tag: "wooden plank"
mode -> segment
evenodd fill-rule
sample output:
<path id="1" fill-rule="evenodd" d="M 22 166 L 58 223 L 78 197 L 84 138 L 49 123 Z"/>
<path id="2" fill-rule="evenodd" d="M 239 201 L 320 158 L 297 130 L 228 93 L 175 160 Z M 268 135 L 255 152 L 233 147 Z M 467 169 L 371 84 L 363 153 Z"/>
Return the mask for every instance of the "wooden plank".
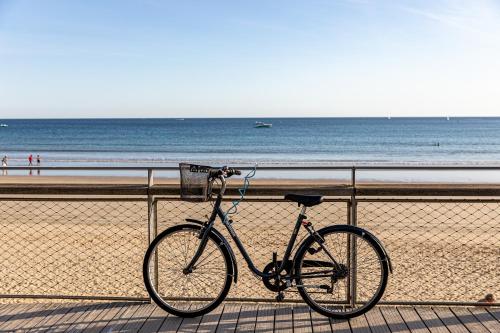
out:
<path id="1" fill-rule="evenodd" d="M 413 307 L 399 307 L 398 310 L 401 316 L 412 333 L 428 333 L 430 332 L 425 325 Z"/>
<path id="2" fill-rule="evenodd" d="M 416 311 L 427 327 L 432 333 L 449 333 L 449 331 L 443 323 L 431 308 L 423 307 L 416 307 Z"/>
<path id="3" fill-rule="evenodd" d="M 282 332 L 286 333 L 293 332 L 293 311 L 291 305 L 278 305 L 275 311 L 275 317 L 274 332 Z"/>
<path id="4" fill-rule="evenodd" d="M 85 315 L 86 311 L 96 305 L 93 304 L 71 304 L 71 309 L 62 317 L 55 323 L 50 327 L 50 332 L 64 332 L 72 325 Z M 60 307 L 66 306 L 68 304 L 61 304 Z"/>
<path id="5" fill-rule="evenodd" d="M 127 305 L 123 307 L 122 311 L 119 312 L 115 318 L 106 324 L 103 328 L 102 332 L 120 332 L 125 325 L 128 321 L 141 306 L 141 303 L 133 303 Z"/>
<path id="6" fill-rule="evenodd" d="M 372 333 L 391 333 L 390 329 L 381 313 L 379 308 L 377 307 L 376 307 L 366 313 L 365 316 Z"/>
<path id="7" fill-rule="evenodd" d="M 50 304 L 42 303 L 43 309 L 39 310 L 36 314 L 34 314 L 29 318 L 21 323 L 21 325 L 17 327 L 17 329 L 26 332 L 32 328 L 36 327 L 38 323 L 39 323 L 52 313 L 57 310 L 59 304 Z"/>
<path id="8" fill-rule="evenodd" d="M 380 307 L 379 309 L 391 331 L 391 332 L 406 333 L 410 333 L 410 331 L 406 325 L 403 319 L 395 307 Z"/>
<path id="9" fill-rule="evenodd" d="M 394 332 L 401 333 L 405 332 L 418 333 L 428 332 L 437 333 L 500 333 L 500 323 L 497 317 L 500 309 L 479 307 L 470 308 L 422 307 L 403 307 L 399 308 L 377 307 L 364 315 L 347 321 L 332 321 L 304 306 L 291 307 L 286 305 L 257 304 L 228 304 L 203 317 L 184 319 L 169 315 L 154 304 L 122 303 L 69 304 L 12 304 L 0 306 L 0 331 L 60 332 L 64 331 L 107 332 L 123 331 L 136 332 L 236 332 L 308 332 L 333 332 L 351 333 L 361 332 L 384 333 Z"/>
<path id="10" fill-rule="evenodd" d="M 82 332 L 92 322 L 101 314 L 101 312 L 105 310 L 109 303 L 96 303 L 84 310 L 82 312 L 78 319 L 73 321 L 68 328 L 66 332 L 72 332 L 70 333 L 78 332 Z"/>
<path id="11" fill-rule="evenodd" d="M 138 306 L 139 307 L 128 319 L 126 324 L 122 326 L 121 331 L 130 332 L 138 332 L 140 329 L 148 319 L 155 309 L 157 307 L 156 304 L 145 303 Z"/>
<path id="12" fill-rule="evenodd" d="M 235 331 L 241 308 L 241 305 L 233 304 L 225 304 L 217 328 L 216 332 L 233 332 Z"/>
<path id="13" fill-rule="evenodd" d="M 307 305 L 300 305 L 293 308 L 293 325 L 294 333 L 312 333 L 312 325 L 310 309 Z"/>
<path id="14" fill-rule="evenodd" d="M 473 314 L 466 309 L 467 308 L 453 307 L 455 308 L 450 308 L 451 310 L 460 321 L 470 332 L 479 333 L 489 333 L 485 326 L 484 326 L 475 318 Z"/>
<path id="15" fill-rule="evenodd" d="M 3 310 L 0 319 L 0 327 L 6 324 L 11 318 L 17 314 L 24 305 L 25 304 L 8 304 Z"/>
<path id="16" fill-rule="evenodd" d="M 197 330 L 203 316 L 199 316 L 195 317 L 189 318 L 184 318 L 181 323 L 179 328 L 178 328 L 177 332 L 188 333 L 192 333 L 197 332 Z"/>
<path id="17" fill-rule="evenodd" d="M 0 304 L 0 316 L 2 316 L 4 312 L 9 306 L 11 304 Z"/>
<path id="18" fill-rule="evenodd" d="M 273 332 L 274 328 L 274 314 L 275 310 L 273 305 L 269 304 L 260 304 L 258 310 L 257 319 L 255 329 L 255 333 L 269 332 Z"/>
<path id="19" fill-rule="evenodd" d="M 37 332 L 46 332 L 50 331 L 50 328 L 61 319 L 67 315 L 71 310 L 71 306 L 65 306 L 64 304 L 60 304 L 60 306 L 56 309 L 48 316 L 46 317 L 41 321 L 34 327 L 27 332 L 31 332 L 35 330 Z"/>
<path id="20" fill-rule="evenodd" d="M 113 302 L 103 311 L 99 317 L 98 317 L 91 323 L 85 328 L 84 333 L 97 333 L 102 331 L 103 327 L 107 325 L 126 305 L 128 303 L 117 302 Z"/>
<path id="21" fill-rule="evenodd" d="M 365 316 L 364 315 L 360 315 L 349 320 L 350 325 L 351 327 L 351 331 L 354 333 L 371 333 L 368 322 Z"/>
<path id="22" fill-rule="evenodd" d="M 236 329 L 237 332 L 254 332 L 257 320 L 258 306 L 257 304 L 243 304 L 240 310 L 240 313 Z"/>
<path id="23" fill-rule="evenodd" d="M 82 322 L 84 322 L 86 316 L 97 308 L 105 306 L 105 303 L 89 303 L 85 304 L 78 304 L 74 306 L 73 310 L 61 319 L 58 326 L 58 331 L 62 332 L 69 331 L 74 328 Z M 64 304 L 59 305 L 64 307 Z M 52 329 L 56 329 L 53 326 Z"/>
<path id="24" fill-rule="evenodd" d="M 497 307 L 493 308 L 488 308 L 487 311 L 495 318 L 496 318 L 497 321 L 500 321 L 500 307 Z"/>
<path id="25" fill-rule="evenodd" d="M 16 308 L 16 311 L 15 311 L 10 314 L 13 314 L 8 320 L 0 325 L 0 331 L 11 331 L 24 322 L 32 309 L 34 308 L 36 312 L 37 305 L 29 304 L 22 304 L 21 306 Z"/>
<path id="26" fill-rule="evenodd" d="M 204 332 L 208 333 L 208 332 L 212 333 L 216 331 L 219 321 L 222 315 L 223 310 L 223 306 L 219 306 L 211 312 L 204 315 L 203 316 L 200 322 L 197 332 Z"/>
<path id="27" fill-rule="evenodd" d="M 485 308 L 477 307 L 475 308 L 469 308 L 469 310 L 481 323 L 483 325 L 492 333 L 500 333 L 500 322 L 495 319 Z"/>
<path id="28" fill-rule="evenodd" d="M 332 332 L 332 326 L 334 332 L 338 332 L 345 333 L 350 332 L 349 325 L 347 321 L 330 321 L 329 318 L 322 315 L 311 309 L 311 315 L 312 329 L 314 333 Z M 346 329 L 347 326 L 347 331 Z"/>
<path id="29" fill-rule="evenodd" d="M 157 332 L 160 328 L 165 320 L 169 317 L 169 314 L 158 306 L 157 307 L 154 303 L 154 310 L 141 328 L 139 332 Z"/>
<path id="30" fill-rule="evenodd" d="M 177 331 L 180 327 L 180 326 L 185 319 L 186 318 L 176 317 L 178 316 L 169 315 L 168 317 L 163 323 L 158 332 L 172 332 Z M 219 311 L 219 315 L 220 317 L 220 312 L 222 309 L 222 307 L 218 307 L 218 308 L 214 310 L 217 312 Z M 215 327 L 214 330 L 215 332 Z"/>
<path id="31" fill-rule="evenodd" d="M 455 333 L 470 333 L 466 327 L 460 322 L 453 312 L 451 312 L 449 308 L 445 307 L 434 307 L 433 309 L 436 314 L 444 324 L 450 332 Z"/>

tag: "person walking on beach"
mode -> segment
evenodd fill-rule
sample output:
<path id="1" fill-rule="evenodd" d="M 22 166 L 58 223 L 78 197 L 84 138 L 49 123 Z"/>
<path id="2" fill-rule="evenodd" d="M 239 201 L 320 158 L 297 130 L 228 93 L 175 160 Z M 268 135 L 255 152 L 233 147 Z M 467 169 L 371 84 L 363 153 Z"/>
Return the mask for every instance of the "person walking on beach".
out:
<path id="1" fill-rule="evenodd" d="M 32 161 L 33 163 L 33 157 L 31 153 L 28 158 L 29 166 L 32 166 L 33 165 Z"/>
<path id="2" fill-rule="evenodd" d="M 2 172 L 2 173 L 5 177 L 7 174 L 7 170 L 5 168 L 8 166 L 7 161 L 7 156 L 5 155 L 2 159 L 2 167 L 4 168 Z"/>
<path id="3" fill-rule="evenodd" d="M 38 168 L 41 164 L 41 159 L 39 154 L 37 154 L 36 161 Z M 37 175 L 40 175 L 40 169 L 37 169 Z"/>

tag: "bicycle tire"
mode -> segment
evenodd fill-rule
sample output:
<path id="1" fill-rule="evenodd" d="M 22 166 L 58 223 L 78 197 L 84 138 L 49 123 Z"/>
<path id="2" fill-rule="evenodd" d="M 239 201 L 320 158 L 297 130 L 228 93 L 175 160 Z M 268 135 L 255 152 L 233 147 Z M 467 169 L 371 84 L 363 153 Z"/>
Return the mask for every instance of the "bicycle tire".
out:
<path id="1" fill-rule="evenodd" d="M 179 240 L 181 233 L 187 233 L 197 237 L 201 226 L 189 224 L 184 224 L 171 227 L 162 232 L 152 241 L 145 254 L 143 264 L 143 277 L 145 286 L 152 300 L 162 309 L 174 315 L 181 317 L 196 317 L 208 313 L 220 305 L 227 295 L 231 287 L 233 276 L 233 263 L 225 241 L 211 231 L 207 241 L 207 246 L 204 252 L 198 261 L 199 264 L 205 259 L 204 255 L 209 251 L 214 251 L 218 250 L 221 256 L 215 264 L 220 264 L 222 260 L 225 264 L 224 281 L 220 284 L 221 290 L 217 293 L 211 293 L 216 297 L 209 297 L 208 304 L 200 308 L 196 307 L 204 298 L 202 293 L 192 292 L 196 297 L 177 295 L 178 285 L 168 284 L 166 292 L 170 292 L 173 296 L 167 297 L 161 294 L 157 289 L 151 273 L 151 263 L 155 263 L 153 259 L 159 252 L 158 247 L 163 242 L 174 237 Z M 175 268 L 169 269 L 170 273 L 175 273 L 179 280 L 172 278 L 173 282 L 179 284 L 183 276 L 182 270 L 185 266 L 186 260 Z M 210 288 L 217 283 L 203 279 L 200 281 L 206 281 L 205 288 Z M 164 276 L 159 273 L 163 269 L 159 268 L 157 285 L 161 284 L 161 280 Z M 170 254 L 175 258 L 179 258 L 178 253 Z M 160 267 L 159 258 L 156 267 Z M 195 247 L 191 248 L 194 256 Z M 193 274 L 197 271 L 194 269 Z M 213 257 L 209 262 L 213 261 Z"/>
<path id="2" fill-rule="evenodd" d="M 335 270 L 331 260 L 322 249 L 315 253 L 315 251 L 320 248 L 315 237 L 310 236 L 303 241 L 294 258 L 294 268 L 298 290 L 304 301 L 314 310 L 326 316 L 336 319 L 349 319 L 363 314 L 375 306 L 382 296 L 387 285 L 389 270 L 388 258 L 385 251 L 373 235 L 364 229 L 347 225 L 335 225 L 318 230 L 318 233 L 325 242 L 323 244 L 329 247 L 329 240 L 337 238 L 341 241 L 342 235 L 349 236 L 345 238 L 351 242 L 346 244 L 346 256 L 349 260 L 342 257 L 342 251 L 343 245 L 338 245 L 339 251 L 336 247 L 332 255 L 342 266 L 344 278 L 334 278 Z M 373 261 L 377 266 L 373 272 L 379 275 L 377 285 L 369 291 L 367 299 L 357 300 L 350 295 L 357 294 L 359 287 L 365 287 L 358 284 L 369 283 L 373 280 L 359 282 L 360 274 L 364 279 L 369 271 L 370 267 L 360 264 L 358 258 L 357 253 L 369 258 L 365 262 Z M 306 280 L 314 279 L 323 279 L 319 282 L 330 281 L 330 285 L 326 284 L 316 285 L 308 285 Z M 323 300 L 315 300 L 313 294 L 322 295 L 322 292 L 313 292 L 313 288 L 325 290 Z M 343 300 L 333 300 L 334 290 Z M 324 277 L 320 274 L 330 270 L 332 274 Z M 356 260 L 357 265 L 350 265 L 351 260 Z M 351 292 L 352 285 L 356 286 L 356 292 Z M 312 257 L 321 252 L 321 258 Z M 331 300 L 327 298 L 326 294 L 331 294 Z M 321 271 L 316 267 L 323 267 Z M 357 282 L 353 282 L 353 275 Z M 357 304 L 362 306 L 356 308 Z M 330 267 L 325 271 L 326 266 Z M 338 237 L 329 237 L 333 235 Z"/>

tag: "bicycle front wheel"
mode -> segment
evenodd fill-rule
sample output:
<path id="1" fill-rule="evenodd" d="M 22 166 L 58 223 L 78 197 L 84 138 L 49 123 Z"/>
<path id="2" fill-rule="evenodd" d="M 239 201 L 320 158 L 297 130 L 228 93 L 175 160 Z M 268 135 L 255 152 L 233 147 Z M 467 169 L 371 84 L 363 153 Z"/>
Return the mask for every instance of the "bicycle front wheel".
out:
<path id="1" fill-rule="evenodd" d="M 177 316 L 186 317 L 196 317 L 209 312 L 217 307 L 224 299 L 229 291 L 232 281 L 232 263 L 230 255 L 227 249 L 216 235 L 210 233 L 205 249 L 195 265 L 192 272 L 186 273 L 184 269 L 192 259 L 201 241 L 198 237 L 200 226 L 186 224 L 172 227 L 166 230 L 156 237 L 149 247 L 144 258 L 143 271 L 144 280 L 147 291 L 156 304 L 166 311 Z"/>
<path id="2" fill-rule="evenodd" d="M 304 300 L 316 311 L 324 315 L 337 319 L 347 319 L 363 314 L 374 306 L 382 296 L 387 284 L 389 267 L 385 252 L 369 233 L 357 227 L 343 225 L 323 228 L 317 232 L 324 241 L 322 248 L 314 237 L 307 238 L 296 254 L 295 265 L 295 272 L 298 290 Z"/>

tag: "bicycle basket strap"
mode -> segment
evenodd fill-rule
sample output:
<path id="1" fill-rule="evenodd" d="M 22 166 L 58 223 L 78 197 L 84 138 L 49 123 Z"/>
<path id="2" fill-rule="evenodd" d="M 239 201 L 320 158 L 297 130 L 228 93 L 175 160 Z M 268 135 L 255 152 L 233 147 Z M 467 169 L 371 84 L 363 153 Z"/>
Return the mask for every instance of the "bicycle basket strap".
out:
<path id="1" fill-rule="evenodd" d="M 208 192 L 209 178 L 211 167 L 207 166 L 197 165 L 185 163 L 179 163 L 180 175 L 180 196 L 182 200 L 189 201 L 207 201 L 209 194 Z"/>

